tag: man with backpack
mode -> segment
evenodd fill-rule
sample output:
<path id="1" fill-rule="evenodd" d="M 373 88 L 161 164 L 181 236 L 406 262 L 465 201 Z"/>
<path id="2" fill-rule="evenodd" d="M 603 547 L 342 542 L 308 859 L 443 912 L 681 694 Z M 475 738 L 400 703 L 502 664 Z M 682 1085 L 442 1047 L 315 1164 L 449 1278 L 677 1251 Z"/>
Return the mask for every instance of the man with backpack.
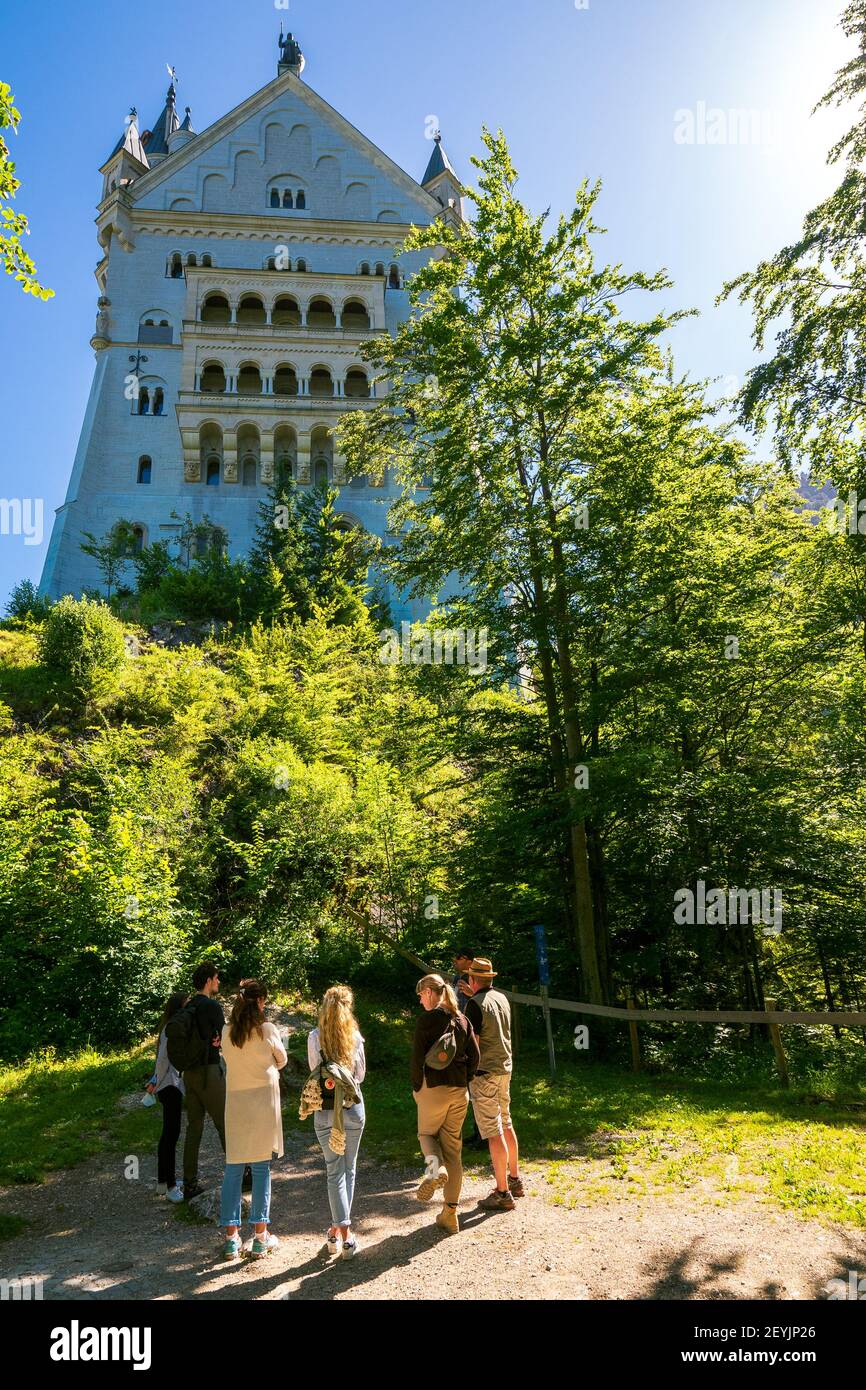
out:
<path id="1" fill-rule="evenodd" d="M 209 1115 L 216 1129 L 224 1154 L 226 1149 L 224 1121 L 226 1089 L 224 1073 L 220 1061 L 221 1034 L 225 1023 L 223 1009 L 214 999 L 219 990 L 219 974 L 213 962 L 207 961 L 197 967 L 192 977 L 196 993 L 186 1006 L 173 1016 L 166 1028 L 168 1058 L 183 1077 L 187 1114 L 187 1125 L 183 1159 L 184 1198 L 187 1202 L 205 1190 L 198 1182 L 198 1162 L 205 1115 Z"/>

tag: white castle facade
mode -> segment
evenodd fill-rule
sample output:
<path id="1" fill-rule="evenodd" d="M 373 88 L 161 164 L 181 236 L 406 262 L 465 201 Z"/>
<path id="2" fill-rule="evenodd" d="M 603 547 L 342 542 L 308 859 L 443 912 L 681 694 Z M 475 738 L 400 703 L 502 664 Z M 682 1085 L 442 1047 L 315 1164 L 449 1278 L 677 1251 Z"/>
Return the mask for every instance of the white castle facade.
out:
<path id="1" fill-rule="evenodd" d="M 349 477 L 335 442 L 335 427 L 344 411 L 360 408 L 386 385 L 373 383 L 359 351 L 370 335 L 392 332 L 410 314 L 405 283 L 427 253 L 400 254 L 409 226 L 463 217 L 460 184 L 437 138 L 421 184 L 405 173 L 304 82 L 302 52 L 291 35 L 281 38 L 277 77 L 199 135 L 177 112 L 174 79 L 155 127 L 140 133 L 134 111 L 123 136 L 100 171 L 105 182 L 96 220 L 100 247 L 94 377 L 65 502 L 57 513 L 42 580 L 43 591 L 54 597 L 100 585 L 95 562 L 79 549 L 84 531 L 104 537 L 120 518 L 134 523 L 137 546 L 177 537 L 184 516 L 223 527 L 232 556 L 247 554 L 276 465 L 290 470 L 300 489 L 326 482 L 339 489 L 338 512 L 383 540 L 395 481 Z M 417 606 L 389 593 L 395 620 L 423 617 Z"/>

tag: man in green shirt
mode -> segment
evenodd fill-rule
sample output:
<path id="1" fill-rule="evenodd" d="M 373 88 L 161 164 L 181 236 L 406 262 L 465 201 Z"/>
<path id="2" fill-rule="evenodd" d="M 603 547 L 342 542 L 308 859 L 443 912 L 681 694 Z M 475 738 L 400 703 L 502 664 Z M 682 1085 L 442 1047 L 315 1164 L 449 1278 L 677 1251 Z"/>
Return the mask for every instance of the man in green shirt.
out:
<path id="1" fill-rule="evenodd" d="M 471 994 L 465 1012 L 478 1037 L 480 1050 L 480 1065 L 469 1087 L 475 1121 L 481 1136 L 489 1144 L 496 1185 L 492 1193 L 479 1204 L 483 1209 L 493 1211 L 514 1211 L 515 1199 L 525 1195 L 519 1172 L 518 1140 L 510 1116 L 510 1085 L 513 1066 L 510 1005 L 505 995 L 492 987 L 496 974 L 489 959 L 477 958 L 472 961 L 468 974 L 468 988 Z"/>

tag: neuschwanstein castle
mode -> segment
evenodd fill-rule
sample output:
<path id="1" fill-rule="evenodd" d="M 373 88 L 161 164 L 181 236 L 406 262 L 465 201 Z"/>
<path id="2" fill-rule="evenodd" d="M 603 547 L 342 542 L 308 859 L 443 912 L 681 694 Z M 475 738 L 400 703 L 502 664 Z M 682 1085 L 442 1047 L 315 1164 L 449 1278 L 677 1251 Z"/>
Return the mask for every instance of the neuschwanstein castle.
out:
<path id="1" fill-rule="evenodd" d="M 305 83 L 303 54 L 293 36 L 281 37 L 276 78 L 200 134 L 193 130 L 190 108 L 180 117 L 173 79 L 163 109 L 151 128 L 140 131 L 134 110 L 120 140 L 100 171 L 104 181 L 97 222 L 100 249 L 94 377 L 65 503 L 57 512 L 42 585 L 52 597 L 99 585 L 97 569 L 79 547 L 83 531 L 105 535 L 120 517 L 134 522 L 138 546 L 173 538 L 181 528 L 177 516 L 208 517 L 226 530 L 231 555 L 243 555 L 252 543 L 260 504 L 279 464 L 289 468 L 301 489 L 326 480 L 341 490 L 338 509 L 351 524 L 384 538 L 395 483 L 348 476 L 333 431 L 344 411 L 361 408 L 376 389 L 358 351 L 369 335 L 392 331 L 410 314 L 405 284 L 425 253 L 400 255 L 410 225 L 462 218 L 461 185 L 437 137 L 421 183 L 404 172 Z M 397 620 L 424 616 L 392 593 L 392 610 Z"/>

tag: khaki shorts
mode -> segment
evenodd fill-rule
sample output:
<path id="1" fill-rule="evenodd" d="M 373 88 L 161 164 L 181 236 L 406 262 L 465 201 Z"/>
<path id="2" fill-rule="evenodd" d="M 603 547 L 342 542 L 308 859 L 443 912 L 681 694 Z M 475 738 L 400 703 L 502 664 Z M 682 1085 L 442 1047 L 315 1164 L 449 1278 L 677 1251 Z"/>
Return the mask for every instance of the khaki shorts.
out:
<path id="1" fill-rule="evenodd" d="M 470 1083 L 469 1088 L 475 1120 L 482 1139 L 489 1139 L 503 1134 L 503 1129 L 511 1127 L 510 1106 L 510 1094 L 511 1072 L 478 1075 Z"/>

